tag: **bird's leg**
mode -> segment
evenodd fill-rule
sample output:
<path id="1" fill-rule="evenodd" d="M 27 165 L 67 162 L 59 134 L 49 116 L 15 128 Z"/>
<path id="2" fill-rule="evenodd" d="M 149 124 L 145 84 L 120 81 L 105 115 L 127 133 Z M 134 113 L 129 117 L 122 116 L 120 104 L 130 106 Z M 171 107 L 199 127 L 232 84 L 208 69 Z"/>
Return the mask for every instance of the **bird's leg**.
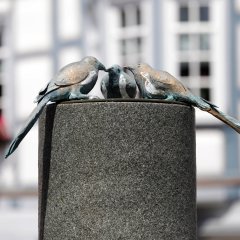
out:
<path id="1" fill-rule="evenodd" d="M 99 97 L 95 95 L 84 94 L 80 92 L 74 93 L 75 92 L 71 92 L 69 96 L 69 100 L 73 100 L 88 99 L 99 99 Z"/>
<path id="2" fill-rule="evenodd" d="M 68 97 L 69 100 L 76 100 L 85 99 L 89 99 L 89 97 L 86 93 L 82 93 L 82 90 L 83 86 L 82 88 L 81 83 L 74 85 L 70 87 Z"/>
<path id="3" fill-rule="evenodd" d="M 85 99 L 89 99 L 90 98 L 87 94 L 83 94 L 79 92 L 80 93 L 75 93 L 71 92 L 69 95 L 69 100 L 76 100 Z"/>
<path id="4" fill-rule="evenodd" d="M 99 99 L 101 98 L 95 95 L 88 95 L 89 99 Z"/>

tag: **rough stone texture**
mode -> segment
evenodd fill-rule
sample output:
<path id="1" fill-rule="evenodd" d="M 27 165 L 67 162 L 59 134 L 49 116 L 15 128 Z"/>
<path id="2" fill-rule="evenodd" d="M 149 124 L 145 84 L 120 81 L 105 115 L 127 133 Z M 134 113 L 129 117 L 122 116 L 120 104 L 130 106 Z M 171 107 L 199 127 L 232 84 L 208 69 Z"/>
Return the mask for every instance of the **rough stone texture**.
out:
<path id="1" fill-rule="evenodd" d="M 40 185 L 39 220 L 40 234 L 39 239 L 49 239 L 64 240 L 68 239 L 99 240 L 103 239 L 110 240 L 124 239 L 165 240 L 196 240 L 195 157 L 195 134 L 194 109 L 184 105 L 148 102 L 80 102 L 48 105 L 40 119 L 39 168 Z"/>

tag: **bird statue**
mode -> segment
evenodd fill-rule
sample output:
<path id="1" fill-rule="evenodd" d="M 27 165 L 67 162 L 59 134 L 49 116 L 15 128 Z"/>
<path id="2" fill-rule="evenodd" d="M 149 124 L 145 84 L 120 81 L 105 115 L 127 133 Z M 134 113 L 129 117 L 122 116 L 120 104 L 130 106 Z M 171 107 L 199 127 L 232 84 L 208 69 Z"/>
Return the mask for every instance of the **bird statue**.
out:
<path id="1" fill-rule="evenodd" d="M 131 71 L 137 83 L 141 98 L 154 99 L 161 99 L 165 101 L 176 101 L 185 103 L 196 107 L 204 111 L 208 112 L 231 127 L 240 134 L 240 122 L 232 117 L 218 110 L 217 106 L 202 98 L 194 95 L 178 80 L 166 71 L 160 71 L 153 69 L 149 64 L 141 63 L 136 66 L 126 66 L 122 69 Z"/>
<path id="2" fill-rule="evenodd" d="M 137 86 L 135 81 L 134 78 L 133 78 L 123 71 L 123 70 L 119 65 L 115 64 L 106 70 L 108 73 L 102 78 L 101 85 L 101 90 L 103 94 L 105 99 L 110 98 L 135 98 L 137 93 Z"/>
<path id="3" fill-rule="evenodd" d="M 12 154 L 26 135 L 28 133 L 39 117 L 45 106 L 49 101 L 56 102 L 66 100 L 89 99 L 96 98 L 98 97 L 88 95 L 94 86 L 97 80 L 98 76 L 98 71 L 101 70 L 107 71 L 106 70 L 105 66 L 94 57 L 88 56 L 77 62 L 71 63 L 62 68 L 52 79 L 39 93 L 35 101 L 39 104 L 36 107 L 32 112 L 29 117 L 24 126 L 15 138 L 11 143 L 6 153 L 5 158 Z"/>

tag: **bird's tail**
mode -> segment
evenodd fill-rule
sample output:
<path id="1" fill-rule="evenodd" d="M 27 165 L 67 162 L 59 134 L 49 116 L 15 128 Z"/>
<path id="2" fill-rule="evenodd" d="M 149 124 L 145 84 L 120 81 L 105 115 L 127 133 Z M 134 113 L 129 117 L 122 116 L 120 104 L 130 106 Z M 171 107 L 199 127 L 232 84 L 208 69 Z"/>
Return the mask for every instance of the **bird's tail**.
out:
<path id="1" fill-rule="evenodd" d="M 217 118 L 231 127 L 237 132 L 240 134 L 240 121 L 239 121 L 236 119 L 220 111 L 215 108 L 211 108 L 208 112 Z"/>
<path id="2" fill-rule="evenodd" d="M 231 127 L 237 132 L 240 133 L 240 121 L 224 113 L 217 109 L 218 107 L 210 102 L 200 97 L 196 97 L 192 95 L 190 95 L 191 102 L 197 107 L 204 111 L 208 112 L 217 118 Z"/>
<path id="3" fill-rule="evenodd" d="M 36 107 L 32 112 L 29 117 L 23 128 L 20 131 L 16 137 L 11 143 L 6 153 L 5 158 L 6 158 L 13 153 L 18 146 L 26 135 L 30 130 L 35 123 L 39 117 L 45 106 L 49 100 L 49 96 L 45 96 Z"/>
<path id="4" fill-rule="evenodd" d="M 192 104 L 200 109 L 204 111 L 208 111 L 213 108 L 215 109 L 218 108 L 217 106 L 212 103 L 201 97 L 195 96 L 193 94 L 189 93 L 188 97 L 190 100 L 191 104 Z"/>
<path id="5" fill-rule="evenodd" d="M 218 107 L 210 102 L 202 98 L 200 99 L 207 104 L 209 104 L 210 108 L 211 109 L 206 109 L 204 110 L 208 112 L 223 122 L 228 125 L 232 128 L 237 132 L 240 133 L 240 121 L 224 113 L 217 109 Z"/>

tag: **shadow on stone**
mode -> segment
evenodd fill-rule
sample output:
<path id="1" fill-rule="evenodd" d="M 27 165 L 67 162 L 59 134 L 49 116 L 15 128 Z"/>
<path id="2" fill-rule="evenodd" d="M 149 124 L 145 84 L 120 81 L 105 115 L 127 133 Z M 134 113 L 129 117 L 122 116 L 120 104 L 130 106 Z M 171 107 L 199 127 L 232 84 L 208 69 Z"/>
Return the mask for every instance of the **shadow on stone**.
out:
<path id="1" fill-rule="evenodd" d="M 56 109 L 56 104 L 51 104 L 46 106 L 44 110 L 40 119 L 40 125 L 44 124 L 45 128 L 43 128 L 39 129 L 39 137 L 40 141 L 39 146 L 39 159 L 44 159 L 44 162 L 40 161 L 39 162 L 39 212 L 41 213 L 39 216 L 39 240 L 43 239 L 44 227 L 44 223 L 46 211 L 47 198 L 48 194 L 49 177 L 51 157 L 52 138 L 52 134 L 54 122 L 55 113 Z M 41 131 L 44 130 L 44 133 Z"/>

